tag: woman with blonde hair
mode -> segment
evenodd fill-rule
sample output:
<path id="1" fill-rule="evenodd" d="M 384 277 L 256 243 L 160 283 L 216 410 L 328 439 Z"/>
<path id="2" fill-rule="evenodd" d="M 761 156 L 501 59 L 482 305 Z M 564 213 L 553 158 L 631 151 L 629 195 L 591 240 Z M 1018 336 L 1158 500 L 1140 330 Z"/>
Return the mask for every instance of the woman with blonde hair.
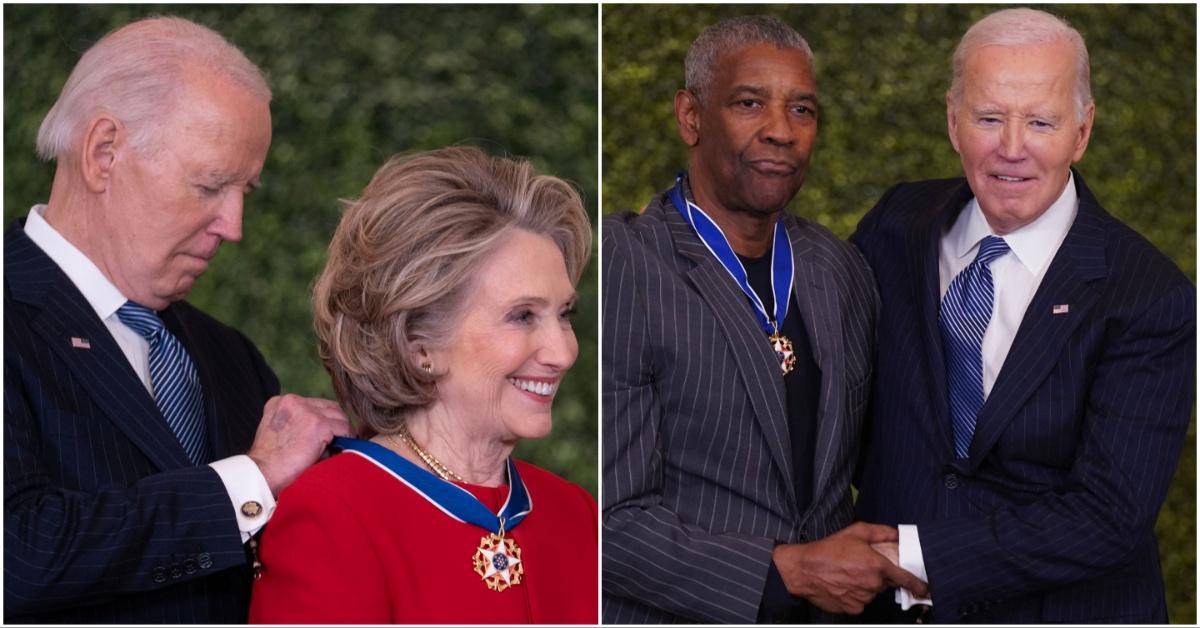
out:
<path id="1" fill-rule="evenodd" d="M 261 543 L 262 570 L 252 597 L 251 621 L 267 623 L 596 623 L 598 524 L 595 501 L 580 487 L 509 455 L 519 439 L 544 437 L 551 429 L 551 403 L 578 350 L 570 320 L 576 299 L 575 288 L 591 250 L 591 230 L 578 194 L 562 180 L 535 174 L 528 162 L 489 157 L 475 148 L 458 147 L 393 158 L 378 171 L 359 199 L 348 207 L 331 243 L 328 263 L 314 286 L 313 307 L 321 355 L 339 399 L 359 422 L 361 439 L 336 439 L 340 453 L 310 469 L 282 494 Z"/>

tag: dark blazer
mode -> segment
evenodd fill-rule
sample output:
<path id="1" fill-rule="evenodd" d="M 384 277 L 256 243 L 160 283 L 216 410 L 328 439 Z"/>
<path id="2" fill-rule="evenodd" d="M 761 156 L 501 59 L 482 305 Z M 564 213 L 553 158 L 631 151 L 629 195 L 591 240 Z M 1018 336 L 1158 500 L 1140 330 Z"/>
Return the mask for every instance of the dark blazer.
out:
<path id="1" fill-rule="evenodd" d="M 194 467 L 102 321 L 58 266 L 25 235 L 21 220 L 6 232 L 4 248 L 4 608 L 5 622 L 102 623 L 228 623 L 246 621 L 250 583 L 245 552 L 230 499 L 216 472 L 206 465 Z M 252 344 L 243 336 L 182 301 L 161 312 L 165 323 L 187 348 L 202 380 L 209 438 L 217 458 L 244 453 L 250 447 L 265 401 L 278 392 L 278 381 Z M 91 348 L 77 348 L 75 339 L 86 339 Z"/>
<path id="2" fill-rule="evenodd" d="M 981 413 L 966 461 L 955 460 L 938 319 L 939 302 L 938 252 L 940 236 L 972 196 L 963 179 L 902 184 L 890 189 L 861 223 L 852 240 L 863 250 L 875 272 L 882 303 L 873 408 L 863 455 L 857 517 L 870 522 L 917 524 L 932 594 L 934 622 L 1034 623 L 1039 622 L 1099 623 L 1166 622 L 1164 591 L 1153 527 L 1184 441 L 1195 394 L 1195 288 L 1175 265 L 1139 235 L 1105 212 L 1076 172 L 1079 212 L 1034 296 Z"/>
<path id="3" fill-rule="evenodd" d="M 858 251 L 820 226 L 789 216 L 784 219 L 795 257 L 794 292 L 821 374 L 814 460 L 792 461 L 783 384 L 777 361 L 742 292 L 663 194 L 640 215 L 626 214 L 605 219 L 603 245 L 603 619 L 604 623 L 713 622 L 753 623 L 760 604 L 774 544 L 820 539 L 852 522 L 850 482 L 871 371 L 871 335 L 877 303 L 869 271 Z M 814 485 L 811 507 L 799 512 L 791 465 L 812 464 Z"/>

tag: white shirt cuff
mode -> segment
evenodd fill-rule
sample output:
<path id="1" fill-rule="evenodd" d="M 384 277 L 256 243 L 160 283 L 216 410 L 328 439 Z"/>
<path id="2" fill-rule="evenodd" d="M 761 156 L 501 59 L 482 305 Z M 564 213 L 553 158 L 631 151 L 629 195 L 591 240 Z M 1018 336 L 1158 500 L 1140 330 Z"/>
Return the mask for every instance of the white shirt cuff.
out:
<path id="1" fill-rule="evenodd" d="M 898 544 L 899 566 L 925 582 L 929 582 L 923 558 L 917 526 L 913 525 L 898 525 L 899 540 Z M 903 610 L 908 610 L 915 604 L 924 604 L 932 606 L 931 598 L 917 598 L 909 590 L 901 588 L 895 591 L 895 600 Z"/>
<path id="2" fill-rule="evenodd" d="M 274 512 L 276 501 L 264 476 L 254 461 L 248 455 L 238 455 L 213 462 L 209 464 L 217 473 L 225 486 L 235 512 L 243 543 L 247 541 L 264 526 Z"/>

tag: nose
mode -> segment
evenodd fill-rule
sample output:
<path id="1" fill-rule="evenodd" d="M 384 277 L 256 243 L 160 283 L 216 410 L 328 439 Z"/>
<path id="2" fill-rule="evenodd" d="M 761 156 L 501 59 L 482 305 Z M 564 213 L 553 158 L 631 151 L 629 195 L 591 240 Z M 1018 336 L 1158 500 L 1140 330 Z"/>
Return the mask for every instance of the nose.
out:
<path id="1" fill-rule="evenodd" d="M 223 240 L 236 242 L 242 240 L 242 221 L 244 205 L 244 195 L 238 192 L 230 191 L 222 203 L 216 216 L 210 225 L 209 232 L 219 237 Z"/>
<path id="2" fill-rule="evenodd" d="M 563 372 L 570 368 L 576 360 L 578 353 L 578 343 L 573 330 L 570 325 L 555 322 L 547 325 L 541 338 L 541 344 L 537 356 L 540 363 L 552 369 L 556 372 Z"/>
<path id="3" fill-rule="evenodd" d="M 1014 161 L 1021 160 L 1024 156 L 1024 140 L 1025 126 L 1022 122 L 1016 121 L 1010 121 L 1005 123 L 1001 132 L 999 151 L 1000 156 L 1007 160 Z"/>
<path id="4" fill-rule="evenodd" d="M 761 132 L 762 140 L 768 143 L 783 146 L 789 146 L 795 142 L 796 137 L 786 104 L 767 107 L 765 120 Z"/>

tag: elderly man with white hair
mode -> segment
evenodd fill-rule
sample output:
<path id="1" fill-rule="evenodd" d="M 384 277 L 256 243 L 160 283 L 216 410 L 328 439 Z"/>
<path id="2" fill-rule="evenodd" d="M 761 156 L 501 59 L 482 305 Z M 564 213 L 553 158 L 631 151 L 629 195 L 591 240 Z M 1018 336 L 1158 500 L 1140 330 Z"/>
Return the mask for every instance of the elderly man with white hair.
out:
<path id="1" fill-rule="evenodd" d="M 216 32 L 182 19 L 167 17 L 138 21 L 108 34 L 82 56 L 38 133 L 38 154 L 57 163 L 48 202 L 35 206 L 5 233 L 4 356 L 4 604 L 5 622 L 91 623 L 233 623 L 246 621 L 255 534 L 272 514 L 275 496 L 322 453 L 334 436 L 348 433 L 348 420 L 333 401 L 279 395 L 279 382 L 249 339 L 183 301 L 224 240 L 240 241 L 244 196 L 256 187 L 271 139 L 270 91 L 257 67 Z"/>
<path id="2" fill-rule="evenodd" d="M 1154 524 L 1185 441 L 1195 386 L 1195 287 L 1170 260 L 1139 235 L 1106 212 L 1072 165 L 1082 159 L 1092 132 L 1095 107 L 1090 91 L 1087 49 L 1080 34 L 1057 17 L 1032 9 L 1007 9 L 982 18 L 963 37 L 953 57 L 953 83 L 945 99 L 950 141 L 961 158 L 965 178 L 899 184 L 887 192 L 851 237 L 873 266 L 881 298 L 873 414 L 864 448 L 856 515 L 862 520 L 899 526 L 898 564 L 927 579 L 934 623 L 1166 623 L 1166 606 Z M 914 600 L 903 590 L 894 599 L 906 607 Z"/>

